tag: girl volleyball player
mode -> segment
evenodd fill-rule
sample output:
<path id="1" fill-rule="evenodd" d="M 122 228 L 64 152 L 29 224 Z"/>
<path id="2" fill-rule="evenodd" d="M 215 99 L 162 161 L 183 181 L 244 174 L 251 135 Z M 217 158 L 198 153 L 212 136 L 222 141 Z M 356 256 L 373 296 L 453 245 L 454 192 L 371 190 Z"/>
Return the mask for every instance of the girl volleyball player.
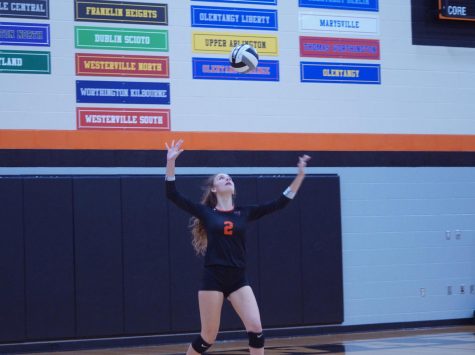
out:
<path id="1" fill-rule="evenodd" d="M 234 205 L 235 186 L 230 176 L 223 173 L 219 173 L 209 178 L 200 204 L 189 201 L 178 192 L 175 186 L 175 160 L 183 151 L 182 146 L 183 140 L 166 144 L 167 152 L 166 179 L 166 189 L 167 197 L 177 205 L 192 215 L 191 224 L 193 239 L 192 243 L 197 253 L 205 256 L 204 268 L 201 287 L 198 295 L 201 324 L 201 330 L 200 334 L 189 347 L 186 354 L 197 354 L 204 353 L 214 342 L 218 333 L 222 306 L 224 298 L 228 299 L 244 324 L 249 338 L 249 344 L 250 354 L 264 354 L 264 339 L 258 306 L 253 292 L 247 280 L 245 266 L 245 232 L 247 223 L 286 206 L 298 191 L 305 176 L 305 170 L 306 164 L 310 157 L 306 155 L 299 157 L 298 166 L 298 174 L 282 195 L 275 200 L 266 204 L 255 206 L 245 206 L 239 207 Z"/>

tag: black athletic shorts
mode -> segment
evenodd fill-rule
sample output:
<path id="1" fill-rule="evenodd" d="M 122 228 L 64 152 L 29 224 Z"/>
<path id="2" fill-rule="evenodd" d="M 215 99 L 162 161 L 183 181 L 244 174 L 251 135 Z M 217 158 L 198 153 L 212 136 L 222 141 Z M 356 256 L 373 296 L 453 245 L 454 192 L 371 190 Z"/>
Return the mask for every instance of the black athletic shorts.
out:
<path id="1" fill-rule="evenodd" d="M 223 293 L 225 298 L 226 298 L 233 292 L 244 286 L 249 285 L 246 274 L 246 269 L 242 268 L 233 267 L 217 265 L 205 266 L 203 273 L 201 286 L 200 290 L 208 290 L 219 291 Z"/>

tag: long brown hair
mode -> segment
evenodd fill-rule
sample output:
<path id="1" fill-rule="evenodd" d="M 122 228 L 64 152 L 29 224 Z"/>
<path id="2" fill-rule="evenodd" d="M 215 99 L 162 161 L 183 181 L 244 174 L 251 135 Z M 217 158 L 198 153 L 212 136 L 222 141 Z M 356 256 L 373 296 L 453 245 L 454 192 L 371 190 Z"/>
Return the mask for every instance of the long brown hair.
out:
<path id="1" fill-rule="evenodd" d="M 191 217 L 189 225 L 191 231 L 192 237 L 192 244 L 195 250 L 197 255 L 204 255 L 206 251 L 208 242 L 207 234 L 203 223 L 201 220 L 195 217 Z M 214 183 L 215 177 L 219 174 L 215 174 L 207 178 L 203 186 L 204 191 L 201 200 L 201 204 L 205 205 L 212 208 L 215 208 L 217 204 L 217 198 L 215 193 L 210 190 L 214 187 Z"/>
<path id="2" fill-rule="evenodd" d="M 192 236 L 192 244 L 195 250 L 197 255 L 204 255 L 206 251 L 207 247 L 207 234 L 203 222 L 199 219 L 195 217 L 191 217 L 189 226 L 191 230 Z M 203 187 L 204 192 L 201 199 L 201 203 L 212 208 L 216 207 L 217 201 L 216 195 L 211 190 L 214 186 L 214 180 L 217 174 L 215 174 L 207 178 Z"/>

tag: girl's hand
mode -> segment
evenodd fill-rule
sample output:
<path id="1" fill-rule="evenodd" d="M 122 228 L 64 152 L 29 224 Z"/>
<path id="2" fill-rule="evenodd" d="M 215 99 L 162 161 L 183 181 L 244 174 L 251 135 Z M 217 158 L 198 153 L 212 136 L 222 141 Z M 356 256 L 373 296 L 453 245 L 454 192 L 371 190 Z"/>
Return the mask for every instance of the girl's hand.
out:
<path id="1" fill-rule="evenodd" d="M 307 161 L 311 159 L 312 158 L 308 155 L 304 155 L 300 157 L 299 156 L 299 161 L 297 165 L 298 167 L 298 173 L 301 174 L 305 174 L 305 168 L 307 165 Z"/>
<path id="2" fill-rule="evenodd" d="M 177 157 L 184 151 L 181 147 L 184 141 L 181 139 L 179 139 L 175 144 L 175 140 L 174 139 L 169 147 L 168 143 L 165 143 L 167 150 L 167 160 L 176 160 Z"/>

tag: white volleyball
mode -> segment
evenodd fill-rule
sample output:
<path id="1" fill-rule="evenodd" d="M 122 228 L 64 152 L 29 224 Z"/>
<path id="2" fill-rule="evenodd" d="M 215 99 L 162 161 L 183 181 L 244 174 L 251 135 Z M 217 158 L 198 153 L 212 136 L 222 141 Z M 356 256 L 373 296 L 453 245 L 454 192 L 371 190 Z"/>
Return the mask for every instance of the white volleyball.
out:
<path id="1" fill-rule="evenodd" d="M 230 54 L 230 59 L 229 57 L 231 67 L 236 71 L 242 73 L 247 73 L 255 69 L 258 65 L 259 57 L 257 52 L 254 47 L 248 44 L 241 44 L 233 48 Z"/>

